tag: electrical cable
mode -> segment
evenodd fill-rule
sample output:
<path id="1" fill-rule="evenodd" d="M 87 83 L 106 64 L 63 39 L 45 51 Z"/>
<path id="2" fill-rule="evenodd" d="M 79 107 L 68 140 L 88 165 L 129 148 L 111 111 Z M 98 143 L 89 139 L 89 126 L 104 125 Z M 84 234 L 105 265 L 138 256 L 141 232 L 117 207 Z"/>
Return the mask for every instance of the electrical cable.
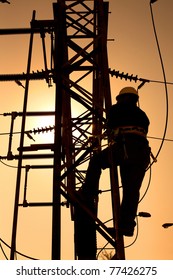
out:
<path id="1" fill-rule="evenodd" d="M 15 249 L 15 253 L 16 253 L 28 259 L 34 260 L 38 260 L 38 259 L 31 257 L 20 252 L 16 250 Z M 10 249 L 12 248 L 1 238 L 0 237 L 0 242 L 1 242 Z"/>
<path id="2" fill-rule="evenodd" d="M 152 139 L 158 140 L 162 140 L 164 138 L 153 136 L 147 136 L 147 138 Z M 2 132 L 1 134 L 0 132 L 0 136 L 3 136 L 10 135 L 10 132 Z M 165 138 L 164 141 L 173 142 L 173 139 Z M 108 146 L 107 142 L 106 144 L 101 145 L 102 148 Z M 13 132 L 13 134 L 19 134 L 22 132 L 16 131 L 18 132 Z M 25 133 L 32 133 L 31 130 L 29 131 L 25 131 Z"/>
<path id="3" fill-rule="evenodd" d="M 152 169 L 151 164 L 149 170 L 150 170 L 149 177 L 149 179 L 147 187 L 143 195 L 138 202 L 138 204 L 143 200 L 147 193 L 149 189 L 151 183 L 152 173 Z"/>
<path id="4" fill-rule="evenodd" d="M 18 166 L 15 166 L 9 165 L 3 162 L 1 158 L 0 161 L 3 165 L 4 165 L 11 168 L 18 168 Z"/>
<path id="5" fill-rule="evenodd" d="M 156 155 L 155 160 L 157 159 L 160 153 L 163 146 L 164 142 L 166 139 L 165 137 L 166 135 L 168 123 L 168 93 L 166 77 L 163 60 L 162 57 L 161 53 L 158 39 L 155 25 L 153 12 L 152 9 L 152 4 L 157 1 L 150 1 L 150 9 L 152 22 L 155 36 L 156 41 L 159 54 L 161 64 L 164 80 L 165 89 L 166 97 L 166 118 L 164 131 L 160 146 Z M 150 169 L 150 172 L 148 186 L 144 194 L 140 200 L 139 199 L 139 203 L 143 200 L 149 188 L 151 180 L 151 176 L 152 172 L 151 173 L 151 168 L 152 164 L 156 161 L 153 160 L 153 161 L 149 166 L 147 169 L 147 170 Z M 136 236 L 133 242 L 127 246 L 124 247 L 126 248 L 131 247 L 136 241 L 138 237 L 139 229 L 138 219 L 136 216 L 136 221 L 137 231 Z"/>
<path id="6" fill-rule="evenodd" d="M 165 84 L 165 81 L 154 80 L 150 80 L 150 82 L 157 83 Z M 166 80 L 166 84 L 169 85 L 173 85 L 173 82 L 167 82 Z"/>
<path id="7" fill-rule="evenodd" d="M 102 253 L 100 252 L 103 252 L 106 247 L 109 243 L 108 241 L 100 250 L 97 255 L 96 258 L 97 259 L 98 259 L 100 254 Z"/>
<path id="8" fill-rule="evenodd" d="M 167 130 L 168 122 L 168 106 L 169 108 L 168 99 L 168 93 L 167 84 L 166 75 L 164 67 L 164 65 L 161 52 L 159 43 L 156 28 L 154 18 L 152 7 L 152 4 L 157 1 L 150 1 L 150 11 L 151 17 L 153 28 L 154 33 L 156 42 L 159 55 L 161 66 L 163 74 L 164 83 L 165 87 L 166 101 L 166 115 L 165 126 L 161 143 L 157 153 L 155 157 L 155 159 L 157 159 L 160 153 L 164 143 Z M 153 161 L 150 165 L 151 165 L 155 162 Z M 150 167 L 149 165 L 148 170 Z"/>
<path id="9" fill-rule="evenodd" d="M 0 239 L 0 248 L 6 260 L 8 260 L 8 258 L 2 246 L 1 241 Z"/>
<path id="10" fill-rule="evenodd" d="M 151 17 L 154 33 L 158 51 L 161 64 L 161 66 L 163 74 L 163 80 L 165 81 L 147 80 L 149 79 L 138 78 L 138 76 L 130 75 L 127 73 L 128 74 L 124 74 L 124 72 L 120 73 L 118 72 L 120 71 L 110 70 L 110 74 L 113 76 L 119 77 L 119 78 L 127 80 L 127 79 L 131 81 L 132 80 L 136 82 L 137 81 L 142 81 L 142 85 L 147 82 L 163 83 L 165 85 L 166 101 L 166 115 L 165 126 L 163 134 L 162 141 L 159 148 L 157 153 L 155 157 L 155 159 L 157 159 L 160 153 L 164 143 L 167 129 L 168 123 L 168 93 L 167 84 L 173 84 L 172 82 L 167 82 L 165 70 L 161 52 L 157 34 L 154 18 L 152 7 L 152 3 L 153 4 L 158 0 L 152 1 L 150 1 L 150 9 Z M 156 161 L 154 161 L 150 164 L 152 164 Z"/>
<path id="11" fill-rule="evenodd" d="M 153 139 L 156 140 L 162 140 L 162 138 L 158 137 L 147 136 L 147 138 Z M 171 139 L 165 138 L 164 141 L 173 142 L 173 139 Z"/>
<path id="12" fill-rule="evenodd" d="M 172 140 L 168 139 L 165 138 L 168 124 L 168 93 L 166 77 L 163 61 L 161 53 L 158 39 L 155 25 L 153 12 L 152 9 L 152 4 L 157 1 L 150 1 L 150 9 L 152 22 L 155 36 L 156 41 L 159 54 L 161 64 L 164 80 L 165 89 L 166 97 L 166 118 L 164 131 L 163 136 L 162 138 L 154 137 L 147 137 L 150 138 L 160 140 L 161 140 L 161 143 L 157 153 L 152 163 L 151 162 L 146 170 L 150 170 L 148 185 L 145 191 L 145 192 L 139 201 L 138 204 L 143 200 L 147 193 L 149 189 L 151 181 L 152 173 L 152 165 L 157 159 L 160 153 L 162 148 L 165 141 L 170 141 Z M 135 240 L 130 246 L 137 240 L 137 236 Z M 138 220 L 136 216 L 137 224 L 138 227 Z"/>

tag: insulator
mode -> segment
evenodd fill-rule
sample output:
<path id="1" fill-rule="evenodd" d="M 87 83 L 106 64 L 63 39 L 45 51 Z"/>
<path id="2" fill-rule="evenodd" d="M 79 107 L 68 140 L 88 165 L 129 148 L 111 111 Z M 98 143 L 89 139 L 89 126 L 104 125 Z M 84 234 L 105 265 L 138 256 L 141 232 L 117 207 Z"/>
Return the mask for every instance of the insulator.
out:
<path id="1" fill-rule="evenodd" d="M 43 127 L 35 129 L 34 129 L 30 132 L 36 134 L 38 133 L 38 134 L 46 132 L 46 133 L 49 132 L 55 128 L 55 126 L 51 126 L 47 127 L 43 128 Z"/>
<path id="2" fill-rule="evenodd" d="M 166 223 L 162 225 L 162 227 L 167 228 L 171 226 L 173 226 L 173 223 Z"/>
<path id="3" fill-rule="evenodd" d="M 143 217 L 151 217 L 151 214 L 146 212 L 140 212 L 139 211 L 138 216 Z"/>
<path id="4" fill-rule="evenodd" d="M 0 0 L 0 2 L 5 3 L 11 4 L 10 3 L 10 2 L 6 0 Z"/>
<path id="5" fill-rule="evenodd" d="M 120 77 L 119 78 L 132 81 L 132 80 L 136 82 L 138 79 L 139 81 L 137 74 L 135 77 L 133 74 L 129 75 L 128 73 L 124 74 L 124 72 L 119 73 L 121 72 L 113 70 L 112 70 L 109 69 L 109 71 L 111 75 L 112 76 L 116 76 L 116 78 Z"/>

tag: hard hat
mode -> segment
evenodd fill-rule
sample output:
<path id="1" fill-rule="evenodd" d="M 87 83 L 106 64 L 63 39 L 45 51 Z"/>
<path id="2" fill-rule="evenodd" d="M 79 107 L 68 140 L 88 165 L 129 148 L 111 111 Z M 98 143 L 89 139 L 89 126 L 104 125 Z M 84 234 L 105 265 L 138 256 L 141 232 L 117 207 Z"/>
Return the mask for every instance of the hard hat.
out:
<path id="1" fill-rule="evenodd" d="M 116 98 L 117 100 L 122 96 L 126 94 L 132 94 L 132 95 L 137 97 L 138 100 L 138 93 L 136 89 L 132 87 L 125 87 L 121 89 L 118 96 Z"/>

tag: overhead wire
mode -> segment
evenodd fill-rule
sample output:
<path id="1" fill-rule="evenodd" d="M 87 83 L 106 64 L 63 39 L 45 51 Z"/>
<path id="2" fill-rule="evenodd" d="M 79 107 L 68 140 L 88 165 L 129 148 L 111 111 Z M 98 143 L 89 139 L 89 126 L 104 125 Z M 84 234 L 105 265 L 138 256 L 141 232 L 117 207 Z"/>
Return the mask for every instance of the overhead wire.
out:
<path id="1" fill-rule="evenodd" d="M 151 80 L 140 78 L 138 78 L 137 74 L 136 76 L 127 74 L 124 74 L 124 72 L 120 73 L 118 72 L 120 71 L 110 70 L 110 73 L 113 77 L 115 74 L 115 76 L 120 78 L 123 79 L 138 82 L 136 81 L 141 81 L 143 86 L 146 82 L 164 83 L 163 84 L 165 85 L 166 101 L 166 108 L 165 125 L 163 135 L 161 139 L 161 143 L 154 160 L 151 164 L 152 165 L 158 157 L 162 149 L 163 145 L 165 141 L 173 141 L 173 140 L 165 138 L 167 130 L 168 124 L 168 110 L 169 106 L 168 101 L 168 90 L 167 85 L 169 84 L 173 85 L 173 82 L 167 82 L 165 70 L 163 61 L 160 47 L 158 38 L 155 24 L 153 11 L 152 8 L 152 4 L 153 4 L 158 0 L 151 0 L 150 3 L 150 11 L 153 28 L 155 38 L 158 51 L 161 65 L 163 76 L 163 81 Z M 159 139 L 160 141 L 160 138 L 155 137 L 151 137 L 154 139 Z"/>
<path id="2" fill-rule="evenodd" d="M 167 130 L 168 124 L 168 110 L 169 106 L 168 101 L 168 93 L 167 82 L 165 70 L 162 56 L 161 51 L 157 34 L 155 23 L 153 11 L 152 6 L 152 4 L 156 2 L 157 1 L 150 1 L 150 11 L 152 23 L 154 34 L 156 42 L 159 55 L 161 65 L 163 76 L 165 88 L 166 107 L 165 125 L 165 126 L 164 130 L 163 135 L 160 146 L 155 157 L 155 159 L 157 159 L 162 149 L 164 143 Z M 154 161 L 150 164 L 152 165 L 154 162 Z"/>
<path id="3" fill-rule="evenodd" d="M 147 193 L 149 189 L 151 183 L 152 173 L 152 167 L 150 164 L 149 172 L 150 170 L 149 175 L 149 177 L 147 186 L 145 191 L 143 195 L 138 202 L 138 204 L 143 200 Z"/>
<path id="4" fill-rule="evenodd" d="M 163 145 L 165 141 L 170 141 L 170 140 L 165 138 L 166 136 L 167 129 L 168 125 L 168 110 L 169 106 L 168 97 L 168 92 L 166 75 L 163 61 L 161 52 L 158 38 L 155 24 L 153 11 L 152 6 L 152 4 L 156 2 L 158 0 L 151 0 L 150 3 L 150 11 L 153 28 L 156 42 L 160 60 L 162 70 L 163 74 L 165 88 L 166 106 L 166 112 L 165 125 L 164 129 L 163 136 L 162 138 L 152 137 L 149 138 L 157 139 L 161 140 L 161 143 L 156 155 L 154 158 L 153 162 L 151 163 L 150 164 L 146 171 L 149 169 L 150 171 L 149 180 L 148 185 L 144 194 L 138 203 L 139 203 L 143 200 L 147 193 L 151 182 L 152 172 L 151 168 L 153 163 L 156 161 L 162 149 Z M 124 248 L 127 248 L 133 245 L 136 241 L 138 237 L 139 228 L 138 219 L 136 216 L 137 226 L 137 233 L 135 238 L 133 242 L 129 245 Z"/>
<path id="5" fill-rule="evenodd" d="M 7 164 L 2 161 L 2 159 L 0 159 L 0 162 L 4 165 L 11 168 L 15 168 L 15 169 L 19 167 L 17 166 L 15 166 Z"/>
<path id="6" fill-rule="evenodd" d="M 160 137 L 147 136 L 149 137 L 146 137 L 151 139 L 158 140 L 162 140 L 162 138 Z M 165 138 L 164 141 L 171 142 L 173 142 L 173 139 L 171 139 Z"/>
<path id="7" fill-rule="evenodd" d="M 163 74 L 164 83 L 165 87 L 166 107 L 165 125 L 164 129 L 163 136 L 162 138 L 154 137 L 147 137 L 150 138 L 160 140 L 161 140 L 161 143 L 156 155 L 153 160 L 152 163 L 151 162 L 146 170 L 146 171 L 150 170 L 148 185 L 142 197 L 139 201 L 138 204 L 143 200 L 147 193 L 149 189 L 151 182 L 152 173 L 152 169 L 151 168 L 154 162 L 156 162 L 159 155 L 162 149 L 163 145 L 165 141 L 173 141 L 169 139 L 164 138 L 166 137 L 166 135 L 168 124 L 168 111 L 169 106 L 168 97 L 168 92 L 166 75 L 163 61 L 161 52 L 158 38 L 155 24 L 153 11 L 152 6 L 152 4 L 156 2 L 155 0 L 153 1 L 151 0 L 150 3 L 150 11 L 153 28 L 154 33 L 158 51 L 161 65 L 162 70 Z M 130 245 L 129 246 L 133 245 L 136 240 L 137 240 L 137 235 L 136 238 L 134 242 Z M 137 228 L 138 226 L 138 218 L 137 220 Z M 138 233 L 137 234 L 138 236 Z"/>
<path id="8" fill-rule="evenodd" d="M 139 203 L 143 200 L 147 193 L 149 189 L 151 181 L 152 173 L 152 172 L 151 168 L 154 162 L 156 162 L 159 155 L 162 149 L 163 145 L 165 141 L 173 141 L 172 139 L 165 139 L 168 125 L 168 110 L 169 106 L 168 97 L 167 81 L 166 76 L 164 65 L 161 52 L 158 38 L 155 24 L 153 12 L 152 8 L 152 4 L 157 1 L 150 1 L 150 11 L 153 28 L 157 46 L 158 51 L 161 64 L 161 66 L 163 74 L 165 88 L 166 104 L 166 110 L 165 125 L 164 129 L 163 136 L 162 138 L 156 137 L 147 137 L 149 138 L 159 140 L 161 140 L 161 143 L 156 155 L 153 160 L 149 165 L 147 169 L 145 171 L 150 170 L 148 185 L 145 192 L 142 197 L 139 201 L 138 203 Z"/>
<path id="9" fill-rule="evenodd" d="M 0 239 L 0 248 L 6 260 L 8 260 L 8 258 L 3 248 L 1 243 L 2 243 Z"/>
<path id="10" fill-rule="evenodd" d="M 150 164 L 146 171 L 149 169 L 150 171 L 149 180 L 148 185 L 144 194 L 138 203 L 139 203 L 143 200 L 147 193 L 151 182 L 152 171 L 151 168 L 152 164 L 156 161 L 162 149 L 163 145 L 165 141 L 173 141 L 165 138 L 167 130 L 168 124 L 168 110 L 169 106 L 168 97 L 168 93 L 167 84 L 173 84 L 167 82 L 165 70 L 161 52 L 159 43 L 157 35 L 156 29 L 153 12 L 152 8 L 152 4 L 156 2 L 151 0 L 150 3 L 150 11 L 153 28 L 157 46 L 162 70 L 163 74 L 164 82 L 158 81 L 152 81 L 155 82 L 164 83 L 165 87 L 166 105 L 166 114 L 165 125 L 164 129 L 163 136 L 162 138 L 154 137 L 149 137 L 151 138 L 159 140 L 161 140 L 161 143 L 156 155 L 152 163 L 150 163 Z M 136 241 L 138 237 L 139 230 L 138 217 L 136 217 L 136 219 L 137 231 L 136 236 L 133 242 L 127 246 L 124 247 L 126 248 L 131 247 Z"/>
<path id="11" fill-rule="evenodd" d="M 16 250 L 15 249 L 15 253 L 16 253 L 28 259 L 34 260 L 38 260 L 38 259 L 31 257 Z M 10 249 L 12 248 L 1 238 L 0 237 L 0 242 L 1 242 L 7 247 Z M 5 255 L 4 255 L 7 260 L 9 258 Z M 2 246 L 0 246 L 1 248 L 2 251 Z"/>

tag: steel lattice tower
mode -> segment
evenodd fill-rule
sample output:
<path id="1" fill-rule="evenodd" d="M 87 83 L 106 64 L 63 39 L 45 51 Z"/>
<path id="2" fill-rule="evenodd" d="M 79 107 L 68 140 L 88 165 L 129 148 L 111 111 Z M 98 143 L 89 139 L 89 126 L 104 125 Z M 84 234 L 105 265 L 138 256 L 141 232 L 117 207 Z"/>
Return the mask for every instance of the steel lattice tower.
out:
<path id="1" fill-rule="evenodd" d="M 109 3 L 102 0 L 80 0 L 76 1 L 64 0 L 58 0 L 53 6 L 54 16 L 54 20 L 36 20 L 34 11 L 30 29 L 13 30 L 5 30 L 6 34 L 13 34 L 30 33 L 30 39 L 27 74 L 18 75 L 18 79 L 25 80 L 25 94 L 23 104 L 22 120 L 19 153 L 17 156 L 13 156 L 9 150 L 8 157 L 18 159 L 18 170 L 17 175 L 11 248 L 11 259 L 14 259 L 16 243 L 19 199 L 21 184 L 22 164 L 25 158 L 44 158 L 44 154 L 38 156 L 34 154 L 34 149 L 24 147 L 25 127 L 26 118 L 28 117 L 27 105 L 29 92 L 28 87 L 30 79 L 45 79 L 48 83 L 51 79 L 55 85 L 55 111 L 48 114 L 55 115 L 55 131 L 54 144 L 48 146 L 51 150 L 50 157 L 53 158 L 53 194 L 51 206 L 52 208 L 52 259 L 61 259 L 61 216 L 62 198 L 67 200 L 71 214 L 71 218 L 75 225 L 74 206 L 77 205 L 89 214 L 97 225 L 97 231 L 116 249 L 116 259 L 125 259 L 123 238 L 116 233 L 114 237 L 111 236 L 105 224 L 92 214 L 90 210 L 83 206 L 81 202 L 75 195 L 75 190 L 81 187 L 83 183 L 85 175 L 83 168 L 83 163 L 87 162 L 92 154 L 101 150 L 102 137 L 104 132 L 107 114 L 111 105 L 111 98 L 108 61 L 107 46 L 108 11 Z M 45 71 L 38 73 L 31 73 L 32 47 L 35 33 L 39 33 L 42 35 L 43 49 L 45 56 Z M 114 229 L 118 227 L 119 206 L 120 202 L 116 168 L 110 170 L 111 193 L 112 201 L 112 216 Z M 47 69 L 44 39 L 44 34 L 48 32 L 52 32 L 52 64 L 51 69 Z M 9 76 L 5 79 L 16 79 L 16 76 Z M 76 114 L 75 106 L 78 106 L 80 113 Z M 42 146 L 37 145 L 38 149 L 47 148 Z M 35 115 L 39 115 L 38 111 Z"/>

